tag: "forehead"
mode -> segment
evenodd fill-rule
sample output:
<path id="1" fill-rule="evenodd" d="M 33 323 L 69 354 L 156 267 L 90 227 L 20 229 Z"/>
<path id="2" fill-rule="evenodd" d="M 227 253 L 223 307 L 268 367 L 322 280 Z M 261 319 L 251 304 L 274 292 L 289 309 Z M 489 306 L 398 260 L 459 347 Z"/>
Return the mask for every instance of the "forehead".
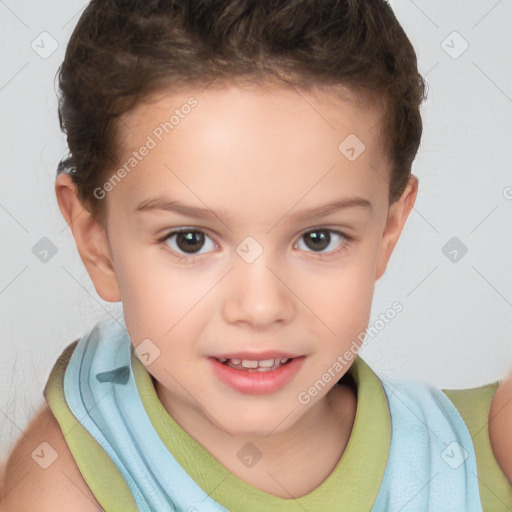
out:
<path id="1" fill-rule="evenodd" d="M 125 142 L 137 142 L 133 139 L 156 129 L 160 123 L 171 122 L 171 130 L 164 133 L 173 135 L 175 141 L 180 134 L 187 137 L 192 131 L 193 137 L 221 135 L 234 138 L 257 132 L 258 139 L 274 140 L 276 132 L 281 138 L 276 142 L 287 143 L 285 135 L 311 138 L 312 142 L 324 138 L 326 132 L 336 132 L 335 139 L 351 130 L 371 144 L 378 134 L 379 124 L 382 114 L 378 107 L 365 101 L 362 96 L 357 96 L 349 89 L 342 86 L 322 87 L 318 86 L 308 91 L 292 87 L 255 86 L 228 84 L 198 88 L 182 88 L 171 91 L 164 90 L 152 95 L 122 117 L 119 129 L 121 137 Z M 302 121 L 298 125 L 293 121 Z M 187 118 L 188 122 L 180 122 Z M 377 147 L 369 149 L 382 149 Z"/>
<path id="2" fill-rule="evenodd" d="M 232 85 L 220 88 L 190 89 L 160 93 L 122 117 L 118 133 L 123 145 L 120 166 L 127 163 L 142 147 L 149 147 L 144 156 L 136 161 L 123 181 L 112 193 L 109 202 L 121 199 L 134 210 L 140 200 L 162 193 L 189 199 L 221 207 L 231 204 L 236 196 L 250 210 L 252 196 L 255 207 L 263 198 L 269 203 L 281 202 L 282 209 L 301 199 L 302 207 L 312 206 L 327 195 L 359 195 L 383 203 L 387 201 L 387 161 L 381 147 L 378 127 L 381 114 L 358 101 L 346 90 L 318 89 L 306 92 L 297 89 L 245 87 Z"/>

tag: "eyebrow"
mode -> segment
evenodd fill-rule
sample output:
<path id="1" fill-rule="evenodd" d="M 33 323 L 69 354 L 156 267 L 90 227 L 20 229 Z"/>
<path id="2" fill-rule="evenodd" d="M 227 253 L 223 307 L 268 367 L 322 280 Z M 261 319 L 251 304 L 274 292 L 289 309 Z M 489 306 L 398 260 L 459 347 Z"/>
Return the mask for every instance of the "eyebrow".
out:
<path id="1" fill-rule="evenodd" d="M 210 219 L 214 217 L 220 218 L 225 224 L 229 223 L 229 218 L 224 210 L 220 210 L 216 212 L 208 208 L 203 208 L 185 204 L 177 200 L 172 200 L 163 196 L 156 196 L 142 201 L 135 209 L 136 212 L 145 212 L 159 210 L 168 211 L 192 218 L 203 219 Z M 290 215 L 291 219 L 322 217 L 339 210 L 357 207 L 363 208 L 368 211 L 372 211 L 372 203 L 366 199 L 359 197 L 345 197 L 323 205 L 302 210 Z"/>

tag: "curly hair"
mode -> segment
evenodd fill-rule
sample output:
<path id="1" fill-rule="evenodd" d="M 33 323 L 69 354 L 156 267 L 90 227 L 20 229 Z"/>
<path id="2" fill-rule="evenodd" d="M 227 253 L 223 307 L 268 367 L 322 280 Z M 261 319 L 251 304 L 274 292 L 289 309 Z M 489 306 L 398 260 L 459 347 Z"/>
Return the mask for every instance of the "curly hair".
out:
<path id="1" fill-rule="evenodd" d="M 390 205 L 401 196 L 409 179 L 422 134 L 420 106 L 426 95 L 426 83 L 418 71 L 415 51 L 386 0 L 92 0 L 82 14 L 68 44 L 64 60 L 58 71 L 59 87 L 59 119 L 61 130 L 66 134 L 69 153 L 58 165 L 57 173 L 70 172 L 82 203 L 96 218 L 104 213 L 104 204 L 92 193 L 118 163 L 121 146 L 118 136 L 120 117 L 154 93 L 213 82 L 245 81 L 252 84 L 281 80 L 304 91 L 314 86 L 344 86 L 359 99 L 382 109 L 379 131 L 385 154 L 391 161 L 388 196 Z"/>

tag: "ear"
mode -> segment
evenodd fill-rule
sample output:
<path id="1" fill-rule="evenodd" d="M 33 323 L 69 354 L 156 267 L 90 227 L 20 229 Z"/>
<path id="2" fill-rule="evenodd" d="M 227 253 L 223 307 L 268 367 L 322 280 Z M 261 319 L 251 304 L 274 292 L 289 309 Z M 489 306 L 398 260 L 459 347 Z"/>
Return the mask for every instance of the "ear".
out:
<path id="1" fill-rule="evenodd" d="M 57 200 L 60 210 L 74 237 L 80 257 L 86 268 L 98 295 L 104 300 L 110 302 L 120 301 L 120 291 L 110 252 L 106 230 L 102 224 L 92 216 L 80 201 L 75 184 L 69 174 L 61 174 L 56 177 L 55 188 Z"/>
<path id="2" fill-rule="evenodd" d="M 375 282 L 385 273 L 388 262 L 401 233 L 407 219 L 414 205 L 417 196 L 418 184 L 418 180 L 415 175 L 411 175 L 408 183 L 401 197 L 389 207 L 386 224 L 381 241 L 375 266 Z"/>

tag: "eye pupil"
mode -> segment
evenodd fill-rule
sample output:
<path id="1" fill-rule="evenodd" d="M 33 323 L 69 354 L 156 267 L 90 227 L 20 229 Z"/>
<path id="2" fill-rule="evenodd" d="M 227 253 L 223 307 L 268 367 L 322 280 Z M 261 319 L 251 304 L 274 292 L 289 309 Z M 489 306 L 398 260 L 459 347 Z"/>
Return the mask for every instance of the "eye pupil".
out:
<path id="1" fill-rule="evenodd" d="M 306 245 L 312 249 L 322 250 L 329 246 L 330 240 L 330 233 L 326 230 L 319 230 L 310 232 L 305 235 L 306 239 Z M 309 245 L 308 240 L 313 242 L 312 246 Z"/>
<path id="2" fill-rule="evenodd" d="M 189 231 L 177 234 L 176 242 L 179 248 L 184 251 L 192 253 L 196 250 L 200 249 L 204 242 L 204 234 L 200 232 L 196 231 Z M 180 242 L 184 242 L 183 246 Z"/>

